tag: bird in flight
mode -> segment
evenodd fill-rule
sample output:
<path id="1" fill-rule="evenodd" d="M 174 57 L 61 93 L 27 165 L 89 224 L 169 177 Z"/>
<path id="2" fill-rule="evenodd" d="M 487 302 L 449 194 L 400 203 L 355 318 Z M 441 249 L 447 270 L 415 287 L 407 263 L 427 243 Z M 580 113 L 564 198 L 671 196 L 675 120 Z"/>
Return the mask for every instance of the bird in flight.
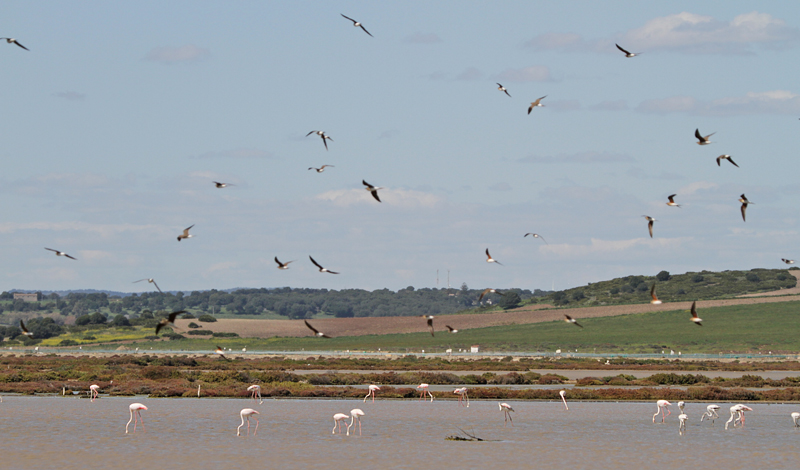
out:
<path id="1" fill-rule="evenodd" d="M 547 95 L 544 96 L 539 98 L 533 102 L 531 102 L 531 104 L 528 109 L 528 114 L 530 114 L 532 110 L 536 107 L 544 107 L 544 105 L 540 103 L 542 99 L 546 98 Z"/>
<path id="2" fill-rule="evenodd" d="M 326 150 L 328 150 L 327 142 L 326 139 L 331 140 L 332 142 L 332 138 L 329 136 L 325 135 L 324 131 L 311 130 L 306 136 L 310 136 L 310 135 L 315 133 L 321 137 L 325 146 Z"/>
<path id="3" fill-rule="evenodd" d="M 483 291 L 479 297 L 478 301 L 481 301 L 484 296 L 489 293 L 495 293 L 499 295 L 504 296 L 505 294 L 498 291 L 498 290 L 490 288 L 488 288 Z"/>
<path id="4" fill-rule="evenodd" d="M 148 283 L 152 283 L 160 293 L 163 293 L 153 278 L 144 278 L 146 279 L 141 279 L 137 281 L 132 282 L 135 283 L 139 283 L 137 282 L 147 281 Z"/>
<path id="5" fill-rule="evenodd" d="M 544 238 L 540 235 L 535 233 L 527 233 L 523 236 L 526 237 L 529 235 L 530 235 L 534 238 L 538 238 L 545 242 L 547 244 L 548 244 Z"/>
<path id="6" fill-rule="evenodd" d="M 218 346 L 217 346 L 215 350 L 214 349 L 214 354 L 219 355 L 222 359 L 226 360 L 230 360 L 224 355 L 224 349 Z"/>
<path id="7" fill-rule="evenodd" d="M 674 202 L 674 198 L 676 195 L 677 194 L 673 194 L 669 196 L 668 197 L 668 202 L 665 204 L 669 206 L 681 207 L 680 205 Z"/>
<path id="8" fill-rule="evenodd" d="M 183 233 L 177 237 L 177 239 L 180 243 L 181 239 L 185 239 L 192 238 L 193 236 L 189 234 L 189 230 L 194 227 L 194 223 L 193 225 L 183 230 Z"/>
<path id="9" fill-rule="evenodd" d="M 0 38 L 0 40 L 5 40 L 10 44 L 15 44 L 20 47 L 27 51 L 30 51 L 26 47 L 20 44 L 16 39 L 12 38 L 7 38 L 3 37 L 5 38 Z"/>
<path id="10" fill-rule="evenodd" d="M 373 37 L 364 27 L 360 22 L 357 22 L 357 21 L 342 14 L 340 15 L 353 22 L 354 27 L 359 27 L 365 32 L 372 37 Z"/>
<path id="11" fill-rule="evenodd" d="M 167 318 L 162 318 L 157 325 L 155 331 L 156 336 L 161 329 L 169 324 L 174 324 L 175 318 L 176 320 L 177 315 L 182 314 L 187 312 L 184 310 L 179 310 L 181 311 L 176 311 L 169 314 Z"/>
<path id="12" fill-rule="evenodd" d="M 214 181 L 212 182 L 215 184 L 216 188 L 224 188 L 228 186 L 235 186 L 235 184 L 229 183 L 225 183 Z"/>
<path id="13" fill-rule="evenodd" d="M 615 44 L 618 49 L 624 53 L 626 58 L 632 58 L 642 53 L 632 53 L 624 49 L 620 46 L 617 44 Z"/>
<path id="14" fill-rule="evenodd" d="M 452 333 L 458 333 L 459 330 L 457 329 L 455 329 L 448 325 L 445 325 L 449 332 Z"/>
<path id="15" fill-rule="evenodd" d="M 488 247 L 485 251 L 487 258 L 486 262 L 489 263 L 497 263 L 497 264 L 502 266 L 502 264 L 497 261 L 491 257 L 491 256 L 489 253 Z"/>
<path id="16" fill-rule="evenodd" d="M 29 337 L 33 337 L 33 333 L 28 330 L 25 326 L 21 318 L 20 320 L 20 328 L 25 336 Z"/>
<path id="17" fill-rule="evenodd" d="M 314 170 L 318 173 L 322 173 L 326 167 L 334 167 L 334 165 L 329 165 L 325 164 L 318 168 L 314 167 L 309 167 L 308 170 Z"/>
<path id="18" fill-rule="evenodd" d="M 656 284 L 654 283 L 650 291 L 651 300 L 650 303 L 654 305 L 657 305 L 662 303 L 662 301 L 657 298 L 655 291 Z"/>
<path id="19" fill-rule="evenodd" d="M 310 325 L 307 320 L 304 320 L 306 326 L 313 332 L 316 337 L 326 338 L 330 338 L 331 337 L 319 331 Z"/>
<path id="20" fill-rule="evenodd" d="M 564 314 L 565 318 L 565 322 L 573 324 L 579 327 L 583 328 L 583 326 L 578 323 L 577 322 L 577 321 L 570 316 L 566 314 Z"/>
<path id="21" fill-rule="evenodd" d="M 794 264 L 795 262 L 795 260 L 789 259 L 783 259 L 782 257 L 781 261 L 788 265 L 790 264 Z"/>
<path id="22" fill-rule="evenodd" d="M 645 215 L 642 216 L 648 220 L 648 227 L 649 233 L 651 238 L 653 238 L 653 227 L 654 221 L 658 220 L 646 215 Z"/>
<path id="23" fill-rule="evenodd" d="M 730 155 L 726 154 L 717 157 L 716 160 L 718 166 L 721 166 L 721 160 L 724 159 L 728 161 L 732 164 L 738 168 L 739 167 L 732 159 Z"/>
<path id="24" fill-rule="evenodd" d="M 309 257 L 313 264 L 319 268 L 319 272 L 325 272 L 333 274 L 339 274 L 339 272 L 335 272 L 331 271 L 326 268 L 324 268 L 319 264 L 310 256 Z"/>
<path id="25" fill-rule="evenodd" d="M 275 256 L 274 260 L 278 265 L 278 269 L 280 269 L 284 270 L 289 269 L 288 265 L 295 260 L 284 263 L 281 263 Z"/>
<path id="26" fill-rule="evenodd" d="M 505 87 L 499 83 L 497 83 L 498 87 L 498 90 L 504 92 L 510 97 L 510 95 Z"/>
<path id="27" fill-rule="evenodd" d="M 692 321 L 699 326 L 702 326 L 702 322 L 703 320 L 699 318 L 696 309 L 696 301 L 693 301 L 693 303 L 690 310 L 692 317 Z"/>
<path id="28" fill-rule="evenodd" d="M 697 144 L 700 145 L 706 145 L 712 142 L 708 140 L 711 136 L 715 134 L 716 132 L 710 134 L 705 136 L 701 136 L 699 130 L 700 129 L 696 129 L 695 134 L 695 136 L 698 140 Z"/>
<path id="29" fill-rule="evenodd" d="M 434 316 L 430 315 L 423 315 L 421 316 L 427 319 L 427 325 L 429 329 L 432 336 L 435 336 L 434 331 L 433 322 Z"/>
<path id="30" fill-rule="evenodd" d="M 63 252 L 45 247 L 46 250 L 54 252 L 57 256 L 62 256 L 66 257 L 70 259 L 76 260 L 76 258 L 75 258 L 64 252 Z"/>
<path id="31" fill-rule="evenodd" d="M 379 187 L 375 187 L 371 185 L 364 180 L 362 180 L 362 185 L 363 183 L 366 187 L 365 189 L 370 192 L 375 199 L 379 202 L 381 202 L 381 200 L 379 199 L 377 191 L 381 189 L 385 189 L 386 188 Z"/>
<path id="32" fill-rule="evenodd" d="M 746 198 L 745 194 L 742 194 L 739 200 L 742 203 L 741 210 L 743 221 L 746 221 L 745 218 L 747 206 L 752 203 Z"/>

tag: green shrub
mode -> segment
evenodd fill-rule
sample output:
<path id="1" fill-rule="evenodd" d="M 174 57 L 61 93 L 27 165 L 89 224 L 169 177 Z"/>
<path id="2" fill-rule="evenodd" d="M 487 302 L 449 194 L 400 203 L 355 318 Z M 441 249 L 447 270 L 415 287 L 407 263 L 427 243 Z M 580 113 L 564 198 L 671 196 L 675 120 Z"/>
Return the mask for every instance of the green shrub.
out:
<path id="1" fill-rule="evenodd" d="M 190 322 L 188 325 L 188 327 L 193 329 L 200 328 L 201 328 L 201 326 L 193 322 Z"/>
<path id="2" fill-rule="evenodd" d="M 213 332 L 212 335 L 214 337 L 239 337 L 238 333 L 232 332 Z"/>
<path id="3" fill-rule="evenodd" d="M 202 330 L 196 330 L 188 331 L 187 334 L 192 335 L 211 335 L 214 333 L 210 330 L 204 330 L 200 329 Z"/>
<path id="4" fill-rule="evenodd" d="M 200 315 L 197 319 L 202 322 L 216 322 L 217 320 L 215 317 L 209 314 L 202 314 L 204 315 Z"/>

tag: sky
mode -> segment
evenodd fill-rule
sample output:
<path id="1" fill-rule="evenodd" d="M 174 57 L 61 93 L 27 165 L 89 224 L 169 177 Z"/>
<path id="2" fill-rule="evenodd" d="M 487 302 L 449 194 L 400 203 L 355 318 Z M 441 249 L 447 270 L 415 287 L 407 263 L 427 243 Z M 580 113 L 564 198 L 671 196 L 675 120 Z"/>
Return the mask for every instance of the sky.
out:
<path id="1" fill-rule="evenodd" d="M 0 96 L 4 117 L 0 135 L 0 289 L 145 291 L 153 285 L 132 281 L 153 277 L 164 291 L 286 286 L 337 289 L 387 289 L 448 287 L 489 288 L 563 289 L 626 275 L 785 267 L 780 258 L 800 258 L 797 149 L 800 138 L 800 5 L 795 2 L 680 2 L 257 1 L 11 2 L 0 3 L 0 36 L 15 38 L 30 51 L 0 41 L 4 80 Z M 743 192 L 752 203 L 743 222 L 738 199 Z M 380 204 L 363 187 L 362 180 L 379 187 Z M 698 146 L 694 131 L 712 135 L 710 145 Z M 318 273 L 308 256 L 341 275 Z M 310 130 L 323 130 L 331 139 L 326 147 Z M 721 154 L 729 154 L 740 167 L 714 161 Z M 193 238 L 179 242 L 175 238 L 191 224 Z M 288 270 L 276 270 L 275 258 L 293 262 Z M 652 240 L 643 214 L 656 218 Z M 65 251 L 78 260 L 58 257 L 44 247 Z M 531 102 L 544 95 L 543 106 L 526 113 Z M 642 54 L 627 59 L 614 45 Z M 362 22 L 372 38 L 341 14 Z M 485 249 L 503 265 L 486 262 Z M 681 208 L 665 205 L 672 193 Z M 321 174 L 307 168 L 332 165 Z M 212 180 L 232 184 L 218 190 Z"/>

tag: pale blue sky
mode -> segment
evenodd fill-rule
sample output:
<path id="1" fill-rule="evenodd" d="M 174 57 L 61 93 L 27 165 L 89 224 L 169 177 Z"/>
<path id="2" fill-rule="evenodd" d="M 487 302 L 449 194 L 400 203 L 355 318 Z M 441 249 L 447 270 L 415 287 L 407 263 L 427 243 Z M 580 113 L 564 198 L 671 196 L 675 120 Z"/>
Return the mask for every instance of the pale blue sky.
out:
<path id="1" fill-rule="evenodd" d="M 5 116 L 0 144 L 0 243 L 0 289 L 99 289 L 139 291 L 148 287 L 131 281 L 152 276 L 164 290 L 276 286 L 374 289 L 436 286 L 445 287 L 447 269 L 453 286 L 487 287 L 564 288 L 623 275 L 783 266 L 779 258 L 798 258 L 798 185 L 800 6 L 790 2 L 170 2 L 5 2 L 0 5 L 0 36 L 14 37 L 31 51 L 0 42 L 5 85 L 0 93 Z M 380 204 L 362 189 L 361 179 L 382 187 Z M 304 137 L 311 130 L 323 130 L 334 139 L 326 152 L 318 136 Z M 742 192 L 753 202 L 743 223 L 737 200 Z M 341 276 L 321 274 L 308 262 L 309 255 Z M 700 147 L 693 136 L 695 128 L 712 136 L 712 144 Z M 287 272 L 276 270 L 272 257 L 296 261 Z M 78 261 L 54 257 L 44 246 L 70 252 Z M 654 240 L 649 238 L 644 214 L 656 217 Z M 177 243 L 176 236 L 192 223 L 194 238 Z M 342 13 L 362 22 L 374 39 L 341 17 Z M 714 162 L 723 153 L 731 155 L 741 168 Z M 529 103 L 544 94 L 543 106 L 526 115 Z M 505 267 L 484 263 L 486 247 Z M 682 208 L 666 207 L 666 196 L 675 193 Z M 644 54 L 628 60 L 614 45 Z M 324 164 L 335 165 L 320 175 L 306 168 Z M 522 236 L 527 232 L 539 232 L 550 244 Z M 212 179 L 237 185 L 216 190 Z M 497 90 L 496 81 L 506 86 L 512 98 Z"/>

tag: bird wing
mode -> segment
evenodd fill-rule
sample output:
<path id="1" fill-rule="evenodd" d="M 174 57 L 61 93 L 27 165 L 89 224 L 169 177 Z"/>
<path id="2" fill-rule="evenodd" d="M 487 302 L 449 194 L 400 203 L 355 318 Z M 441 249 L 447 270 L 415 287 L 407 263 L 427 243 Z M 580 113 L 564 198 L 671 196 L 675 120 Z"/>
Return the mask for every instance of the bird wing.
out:
<path id="1" fill-rule="evenodd" d="M 374 191 L 371 191 L 372 196 L 379 202 L 381 202 L 378 195 L 377 190 L 372 190 Z"/>
<path id="2" fill-rule="evenodd" d="M 628 54 L 630 54 L 630 52 L 624 49 L 617 44 L 615 44 L 618 49 L 623 52 L 627 55 Z"/>
<path id="3" fill-rule="evenodd" d="M 655 293 L 655 289 L 656 285 L 655 282 L 651 288 L 650 294 L 652 298 L 652 300 L 657 301 L 658 299 Z"/>
<path id="4" fill-rule="evenodd" d="M 695 132 L 695 137 L 701 141 L 705 140 L 704 139 L 700 134 L 699 132 L 699 128 L 697 128 Z"/>
<path id="5" fill-rule="evenodd" d="M 693 318 L 698 318 L 698 315 L 696 311 L 696 301 L 694 301 L 691 307 L 690 311 Z"/>
<path id="6" fill-rule="evenodd" d="M 26 334 L 30 333 L 29 332 L 29 331 L 25 326 L 22 319 L 20 319 L 20 327 L 22 331 Z"/>
<path id="7" fill-rule="evenodd" d="M 58 250 L 56 250 L 45 247 L 46 250 L 51 251 L 57 253 L 58 253 Z"/>
<path id="8" fill-rule="evenodd" d="M 162 321 L 163 322 L 159 322 L 156 327 L 155 330 L 155 335 L 158 335 L 160 330 L 167 324 Z"/>
<path id="9" fill-rule="evenodd" d="M 455 330 L 455 329 L 448 325 L 445 325 L 447 329 L 451 332 Z"/>
<path id="10" fill-rule="evenodd" d="M 326 138 L 325 138 L 324 134 L 320 137 L 322 137 L 323 142 L 326 149 L 327 150 L 328 150 Z"/>
<path id="11" fill-rule="evenodd" d="M 334 272 L 329 270 L 325 271 L 332 274 L 341 274 L 338 272 Z"/>
<path id="12" fill-rule="evenodd" d="M 20 47 L 26 50 L 27 51 L 29 51 L 29 49 L 28 49 L 24 46 L 15 40 L 13 42 Z"/>
<path id="13" fill-rule="evenodd" d="M 68 254 L 64 253 L 64 256 L 71 259 L 76 260 L 77 260 L 77 259 L 73 257 Z"/>
<path id="14" fill-rule="evenodd" d="M 669 196 L 668 195 L 668 199 L 669 201 L 674 203 L 674 199 L 673 199 L 676 195 L 677 194 L 673 194 Z"/>
<path id="15" fill-rule="evenodd" d="M 320 265 L 310 256 L 309 257 L 309 258 L 315 266 L 316 266 L 320 269 L 325 269 Z"/>
<path id="16" fill-rule="evenodd" d="M 280 262 L 277 258 L 276 256 L 274 259 L 274 261 L 280 266 L 278 267 L 283 267 L 284 265 L 284 264 Z"/>
<path id="17" fill-rule="evenodd" d="M 726 159 L 731 163 L 738 168 L 739 167 L 738 164 L 737 164 L 729 157 Z"/>
<path id="18" fill-rule="evenodd" d="M 527 114 L 529 115 L 531 112 L 534 106 L 532 103 L 530 107 L 529 105 L 528 112 Z"/>
<path id="19" fill-rule="evenodd" d="M 433 320 L 432 318 L 428 318 L 427 320 L 427 324 L 430 329 L 431 335 L 435 337 L 434 333 Z"/>
<path id="20" fill-rule="evenodd" d="M 529 235 L 534 235 L 531 233 L 527 233 L 523 236 L 526 237 Z"/>
<path id="21" fill-rule="evenodd" d="M 487 293 L 491 292 L 492 289 L 485 289 L 480 295 L 478 300 L 480 301 Z"/>
<path id="22" fill-rule="evenodd" d="M 372 37 L 375 37 L 370 34 L 372 33 L 369 33 L 363 25 L 360 25 L 361 29 L 365 32 Z"/>
<path id="23" fill-rule="evenodd" d="M 170 323 L 174 323 L 175 319 L 176 319 L 177 315 L 182 314 L 187 312 L 184 310 L 179 310 L 181 311 L 176 311 L 169 314 L 168 317 L 168 322 Z"/>
<path id="24" fill-rule="evenodd" d="M 309 136 L 314 133 L 318 131 L 315 130 L 313 130 L 309 132 L 306 136 Z"/>
<path id="25" fill-rule="evenodd" d="M 538 238 L 541 238 L 543 242 L 544 241 L 548 246 L 550 244 L 547 242 L 546 241 L 541 235 L 538 235 Z"/>
<path id="26" fill-rule="evenodd" d="M 184 228 L 183 234 L 184 236 L 188 236 L 189 232 L 190 229 L 194 227 L 194 223 L 193 225 L 185 229 Z"/>
<path id="27" fill-rule="evenodd" d="M 722 159 L 722 156 L 720 156 L 716 158 L 716 163 L 717 161 L 718 166 L 721 166 L 720 160 Z"/>
<path id="28" fill-rule="evenodd" d="M 160 293 L 163 293 L 155 281 L 152 282 L 157 289 Z"/>
<path id="29" fill-rule="evenodd" d="M 342 14 L 340 15 L 347 19 L 353 22 L 354 23 L 358 22 L 357 21 Z"/>
<path id="30" fill-rule="evenodd" d="M 487 256 L 487 258 L 491 259 L 491 256 L 490 256 L 488 248 L 485 251 L 485 252 Z"/>
<path id="31" fill-rule="evenodd" d="M 653 238 L 653 224 L 654 224 L 652 220 L 648 222 L 648 226 L 650 237 Z"/>
<path id="32" fill-rule="evenodd" d="M 304 320 L 305 325 L 311 330 L 313 331 L 315 335 L 320 333 L 319 332 L 319 331 L 310 325 L 307 320 Z"/>
<path id="33" fill-rule="evenodd" d="M 144 278 L 146 279 L 141 279 L 137 281 L 132 282 L 135 283 L 136 283 L 149 280 L 149 279 Z"/>
<path id="34" fill-rule="evenodd" d="M 744 221 L 746 222 L 746 210 L 748 203 L 743 203 L 741 207 L 741 212 L 743 220 Z"/>
<path id="35" fill-rule="evenodd" d="M 362 184 L 363 184 L 369 188 L 370 190 L 375 187 L 372 185 L 371 185 L 364 180 L 362 178 Z"/>

